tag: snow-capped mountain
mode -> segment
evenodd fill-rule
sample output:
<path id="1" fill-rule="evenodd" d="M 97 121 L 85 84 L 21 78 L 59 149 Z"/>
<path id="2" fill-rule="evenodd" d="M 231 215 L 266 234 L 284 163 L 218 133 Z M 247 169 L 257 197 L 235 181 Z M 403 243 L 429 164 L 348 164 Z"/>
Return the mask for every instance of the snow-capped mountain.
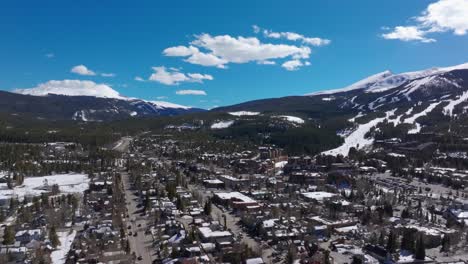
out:
<path id="1" fill-rule="evenodd" d="M 12 92 L 16 93 L 37 96 L 46 96 L 52 94 L 56 95 L 75 96 L 90 96 L 102 98 L 127 99 L 126 97 L 120 95 L 117 91 L 113 89 L 109 86 L 105 84 L 97 84 L 93 81 L 81 80 L 52 80 L 45 83 L 40 84 L 36 87 L 32 88 L 21 89 L 17 89 Z"/>
<path id="2" fill-rule="evenodd" d="M 434 68 L 418 71 L 395 74 L 388 70 L 365 78 L 353 84 L 344 88 L 322 91 L 309 94 L 307 95 L 319 95 L 332 94 L 352 91 L 355 90 L 362 90 L 366 92 L 377 93 L 396 88 L 407 82 L 418 80 L 424 78 L 422 81 L 423 83 L 431 80 L 433 76 L 437 76 L 445 73 L 457 70 L 468 70 L 468 63 L 458 65 L 449 67 L 438 68 Z"/>
<path id="3" fill-rule="evenodd" d="M 368 77 L 346 87 L 339 89 L 317 92 L 303 96 L 295 96 L 280 98 L 257 100 L 214 110 L 227 112 L 240 111 L 250 111 L 264 113 L 298 113 L 309 116 L 309 123 L 313 122 L 317 127 L 331 129 L 344 139 L 343 145 L 325 152 L 329 154 L 347 154 L 350 147 L 362 148 L 372 144 L 374 140 L 373 134 L 378 133 L 380 138 L 404 134 L 409 135 L 424 133 L 435 133 L 439 134 L 454 133 L 459 136 L 468 138 L 468 132 L 466 128 L 468 123 L 468 63 L 450 67 L 434 68 L 418 71 L 395 74 L 389 71 L 385 71 Z"/>
<path id="4" fill-rule="evenodd" d="M 80 121 L 103 121 L 136 117 L 159 116 L 169 116 L 202 111 L 202 109 L 193 108 L 168 102 L 160 101 L 150 101 L 134 98 L 125 97 L 109 86 L 104 84 L 97 84 L 91 81 L 73 80 L 61 80 L 59 81 L 49 81 L 32 88 L 14 90 L 13 93 L 7 92 L 0 92 L 0 112 L 8 112 L 14 114 L 25 114 L 45 119 L 55 119 L 64 120 L 68 119 Z"/>

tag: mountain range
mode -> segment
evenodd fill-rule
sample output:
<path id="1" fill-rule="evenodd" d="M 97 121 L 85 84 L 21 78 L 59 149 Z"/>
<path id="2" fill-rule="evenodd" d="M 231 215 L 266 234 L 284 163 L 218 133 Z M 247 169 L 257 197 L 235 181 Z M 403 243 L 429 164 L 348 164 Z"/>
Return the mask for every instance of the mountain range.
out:
<path id="1" fill-rule="evenodd" d="M 393 136 L 410 135 L 424 133 L 450 133 L 468 137 L 468 114 L 468 63 L 451 67 L 433 68 L 419 71 L 394 74 L 388 70 L 365 78 L 344 88 L 317 92 L 301 96 L 292 96 L 251 101 L 235 105 L 217 108 L 209 111 L 163 102 L 124 97 L 112 89 L 92 90 L 79 88 L 66 90 L 57 87 L 45 89 L 40 88 L 17 90 L 13 92 L 0 92 L 0 114 L 27 115 L 40 119 L 90 121 L 102 121 L 132 119 L 143 117 L 189 115 L 182 121 L 205 120 L 204 124 L 209 129 L 223 130 L 229 127 L 237 133 L 240 125 L 245 129 L 245 122 L 253 122 L 260 126 L 269 127 L 283 123 L 295 128 L 301 127 L 332 132 L 342 138 L 343 143 L 336 148 L 327 151 L 328 154 L 347 154 L 350 147 L 361 148 L 371 144 L 375 138 L 389 138 Z M 283 130 L 285 125 L 280 125 Z"/>

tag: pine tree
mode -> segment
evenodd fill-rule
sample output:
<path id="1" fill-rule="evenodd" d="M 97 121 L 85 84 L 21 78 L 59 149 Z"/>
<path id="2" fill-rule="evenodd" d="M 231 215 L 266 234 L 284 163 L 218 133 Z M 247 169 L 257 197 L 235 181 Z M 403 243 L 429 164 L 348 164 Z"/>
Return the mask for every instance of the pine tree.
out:
<path id="1" fill-rule="evenodd" d="M 6 226 L 4 231 L 3 242 L 4 245 L 9 245 L 14 244 L 15 240 L 15 236 L 14 232 L 13 227 L 9 226 Z"/>
<path id="2" fill-rule="evenodd" d="M 392 229 L 389 234 L 388 237 L 386 249 L 388 252 L 393 253 L 396 251 L 396 247 L 397 247 L 396 243 L 396 239 L 397 239 L 393 229 Z"/>
<path id="3" fill-rule="evenodd" d="M 442 244 L 441 251 L 442 252 L 449 252 L 450 248 L 450 239 L 448 235 L 444 235 L 444 236 L 441 243 Z"/>
<path id="4" fill-rule="evenodd" d="M 212 205 L 210 200 L 206 201 L 206 202 L 204 206 L 204 211 L 205 215 L 210 216 L 211 214 L 212 209 Z"/>
<path id="5" fill-rule="evenodd" d="M 426 255 L 425 250 L 425 246 L 423 236 L 424 235 L 420 234 L 416 242 L 415 253 L 415 259 L 420 260 L 424 260 Z"/>
<path id="6" fill-rule="evenodd" d="M 58 246 L 60 246 L 60 241 L 56 232 L 55 226 L 52 226 L 49 231 L 49 240 L 50 240 L 53 247 L 56 248 Z"/>

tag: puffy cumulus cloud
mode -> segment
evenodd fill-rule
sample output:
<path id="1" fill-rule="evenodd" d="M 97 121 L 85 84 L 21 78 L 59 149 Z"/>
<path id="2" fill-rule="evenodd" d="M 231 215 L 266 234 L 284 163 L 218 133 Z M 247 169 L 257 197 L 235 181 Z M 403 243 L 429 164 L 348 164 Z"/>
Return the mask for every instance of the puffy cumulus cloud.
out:
<path id="1" fill-rule="evenodd" d="M 74 73 L 81 75 L 89 76 L 93 76 L 97 74 L 93 71 L 89 69 L 84 65 L 78 65 L 73 67 L 72 66 L 71 72 Z"/>
<path id="2" fill-rule="evenodd" d="M 426 43 L 433 42 L 436 40 L 434 39 L 425 37 L 426 32 L 420 30 L 418 27 L 414 26 L 398 26 L 394 28 L 394 30 L 386 34 L 382 34 L 382 37 L 386 39 L 394 39 L 404 41 L 418 41 Z"/>
<path id="3" fill-rule="evenodd" d="M 468 0 L 440 0 L 431 4 L 423 11 L 421 15 L 414 18 L 415 24 L 408 26 L 397 26 L 390 32 L 382 35 L 383 38 L 388 39 L 396 39 L 404 41 L 418 41 L 427 43 L 436 41 L 426 35 L 439 32 L 452 32 L 456 35 L 465 35 L 468 30 Z"/>
<path id="4" fill-rule="evenodd" d="M 293 32 L 276 32 L 266 29 L 262 29 L 254 24 L 253 28 L 255 33 L 258 33 L 263 32 L 263 35 L 268 38 L 281 39 L 286 39 L 292 41 L 300 41 L 304 44 L 312 46 L 323 46 L 327 45 L 331 43 L 331 40 L 317 37 L 307 37 L 301 34 Z"/>
<path id="5" fill-rule="evenodd" d="M 437 32 L 438 31 L 453 31 L 454 34 L 459 35 L 465 35 L 468 29 L 468 0 L 438 0 L 440 1 L 430 4 L 421 16 L 416 19 L 425 27 L 429 27 L 431 31 Z"/>
<path id="6" fill-rule="evenodd" d="M 227 68 L 227 65 L 231 63 L 244 64 L 242 63 L 256 62 L 259 64 L 275 64 L 274 60 L 281 59 L 285 59 L 304 60 L 309 59 L 311 52 L 310 46 L 299 46 L 283 44 L 262 43 L 258 38 L 252 37 L 233 37 L 229 35 L 225 35 L 213 36 L 209 34 L 196 35 L 194 40 L 187 46 L 180 46 L 170 47 L 164 50 L 163 55 L 168 56 L 185 57 L 185 61 L 192 64 L 222 68 Z"/>
<path id="7" fill-rule="evenodd" d="M 281 66 L 282 67 L 289 71 L 294 71 L 298 69 L 303 66 L 309 66 L 310 64 L 310 62 L 305 62 L 303 63 L 302 61 L 295 59 L 294 60 L 290 60 L 283 63 Z"/>
<path id="8" fill-rule="evenodd" d="M 180 95 L 198 95 L 205 96 L 208 94 L 205 91 L 201 90 L 179 90 L 175 92 L 177 93 L 175 94 Z"/>
<path id="9" fill-rule="evenodd" d="M 24 89 L 17 89 L 12 92 L 23 94 L 27 94 L 37 96 L 44 96 L 50 94 L 73 96 L 89 96 L 102 97 L 123 99 L 124 97 L 120 96 L 120 94 L 108 85 L 104 84 L 98 84 L 92 81 L 86 80 L 50 80 L 50 81 L 37 85 L 36 87 Z"/>
<path id="10" fill-rule="evenodd" d="M 150 81 L 154 81 L 159 82 L 166 85 L 177 85 L 183 82 L 194 82 L 201 83 L 205 80 L 213 80 L 214 78 L 210 75 L 206 74 L 194 73 L 188 73 L 186 74 L 181 72 L 176 69 L 172 68 L 168 69 L 162 65 L 158 67 L 153 67 L 154 72 L 149 78 Z M 138 80 L 143 80 L 137 76 Z"/>

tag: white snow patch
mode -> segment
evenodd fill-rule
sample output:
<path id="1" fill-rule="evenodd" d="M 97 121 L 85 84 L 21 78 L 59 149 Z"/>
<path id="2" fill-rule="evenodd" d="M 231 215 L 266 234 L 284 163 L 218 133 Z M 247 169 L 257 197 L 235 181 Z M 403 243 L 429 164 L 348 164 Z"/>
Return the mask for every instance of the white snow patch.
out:
<path id="1" fill-rule="evenodd" d="M 459 104 L 467 100 L 468 98 L 468 91 L 467 91 L 463 93 L 459 98 L 454 100 L 450 100 L 448 105 L 443 108 L 443 113 L 446 115 L 452 116 L 453 114 L 454 107 Z"/>
<path id="2" fill-rule="evenodd" d="M 53 264 L 64 264 L 66 261 L 66 257 L 68 253 L 69 252 L 73 241 L 76 235 L 76 231 L 72 230 L 71 232 L 66 231 L 64 232 L 57 232 L 60 241 L 60 245 L 57 249 L 57 250 L 53 251 L 50 256 Z"/>
<path id="3" fill-rule="evenodd" d="M 360 148 L 371 145 L 375 139 L 371 138 L 365 138 L 365 134 L 372 128 L 378 124 L 389 118 L 389 117 L 394 115 L 395 110 L 387 111 L 386 113 L 386 117 L 378 118 L 372 120 L 367 123 L 359 125 L 356 130 L 355 130 L 347 136 L 346 136 L 344 140 L 344 144 L 337 148 L 322 152 L 323 154 L 328 155 L 336 155 L 340 154 L 344 156 L 347 156 L 351 147 Z"/>
<path id="4" fill-rule="evenodd" d="M 347 120 L 350 122 L 355 122 L 356 119 L 361 117 L 366 116 L 361 112 L 360 112 L 354 117 Z"/>
<path id="5" fill-rule="evenodd" d="M 134 111 L 133 110 L 130 114 L 130 116 L 136 116 L 138 113 Z"/>
<path id="6" fill-rule="evenodd" d="M 416 127 L 408 131 L 408 134 L 414 134 L 419 133 L 421 129 L 421 125 L 419 123 L 415 122 L 419 117 L 425 116 L 436 108 L 441 102 L 434 102 L 436 103 L 431 103 L 427 108 L 420 112 L 410 117 L 406 118 L 403 122 L 404 123 L 410 124 L 414 124 Z"/>
<path id="7" fill-rule="evenodd" d="M 48 176 L 36 177 L 28 177 L 24 179 L 23 185 L 16 186 L 12 189 L 8 189 L 7 183 L 0 183 L 0 199 L 8 199 L 12 197 L 16 197 L 21 200 L 26 196 L 37 196 L 45 192 L 50 191 L 47 187 L 51 187 L 56 183 L 59 187 L 60 191 L 64 193 L 81 193 L 89 188 L 89 179 L 86 174 L 69 173 L 71 174 L 60 174 Z"/>
<path id="8" fill-rule="evenodd" d="M 237 116 L 253 116 L 258 115 L 261 113 L 259 112 L 243 111 L 238 111 L 236 112 L 229 112 L 230 115 Z"/>
<path id="9" fill-rule="evenodd" d="M 282 168 L 289 162 L 287 161 L 279 161 L 281 162 L 276 162 L 275 164 L 275 168 Z"/>
<path id="10" fill-rule="evenodd" d="M 282 115 L 280 116 L 275 116 L 281 118 L 287 121 L 298 124 L 303 124 L 305 121 L 301 118 L 293 116 Z"/>
<path id="11" fill-rule="evenodd" d="M 147 101 L 147 102 L 152 104 L 153 105 L 158 109 L 174 108 L 179 109 L 190 109 L 191 107 L 181 105 L 173 103 L 162 101 Z"/>
<path id="12" fill-rule="evenodd" d="M 214 122 L 211 126 L 211 129 L 222 129 L 227 128 L 234 124 L 234 121 L 233 120 L 229 120 L 227 121 L 222 121 L 215 123 Z"/>

